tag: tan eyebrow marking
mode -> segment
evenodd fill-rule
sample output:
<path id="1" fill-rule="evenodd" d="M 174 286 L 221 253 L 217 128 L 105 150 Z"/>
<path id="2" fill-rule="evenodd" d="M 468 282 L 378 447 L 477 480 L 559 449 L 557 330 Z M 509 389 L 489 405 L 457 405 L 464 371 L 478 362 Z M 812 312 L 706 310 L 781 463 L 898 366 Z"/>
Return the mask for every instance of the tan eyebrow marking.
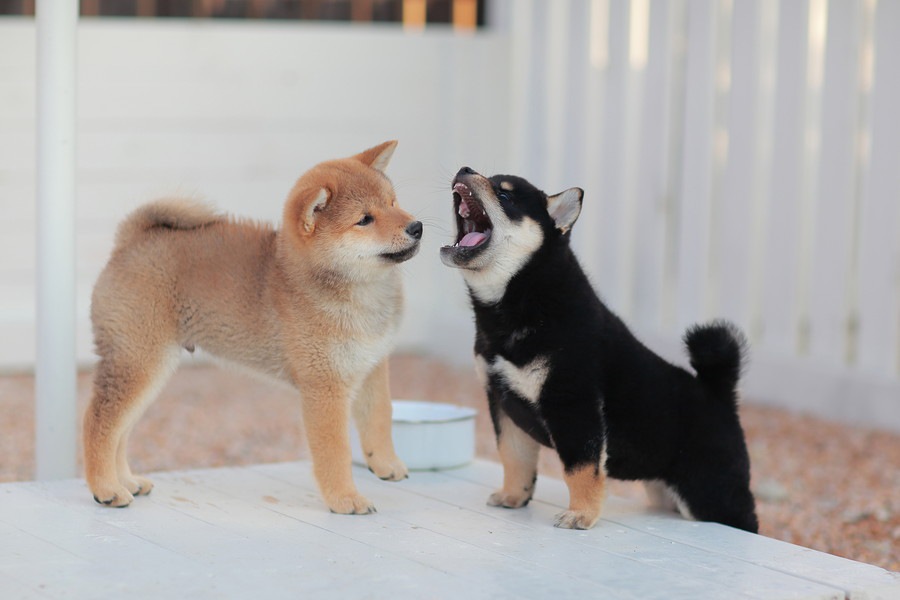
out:
<path id="1" fill-rule="evenodd" d="M 500 188 L 506 191 L 514 191 L 514 187 L 510 182 L 504 181 L 500 183 Z"/>

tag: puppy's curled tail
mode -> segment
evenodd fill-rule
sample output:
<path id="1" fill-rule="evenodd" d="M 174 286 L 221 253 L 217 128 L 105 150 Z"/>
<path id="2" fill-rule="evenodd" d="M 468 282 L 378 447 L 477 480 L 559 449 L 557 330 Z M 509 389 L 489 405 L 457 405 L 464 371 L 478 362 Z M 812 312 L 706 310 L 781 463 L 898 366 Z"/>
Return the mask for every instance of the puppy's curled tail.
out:
<path id="1" fill-rule="evenodd" d="M 697 373 L 697 379 L 703 383 L 719 397 L 727 397 L 734 401 L 736 397 L 735 392 L 745 359 L 747 345 L 746 338 L 738 327 L 728 321 L 714 321 L 708 324 L 696 325 L 689 328 L 683 337 L 690 357 L 690 363 Z"/>
<path id="2" fill-rule="evenodd" d="M 175 230 L 190 230 L 224 221 L 225 217 L 218 214 L 209 206 L 199 201 L 180 198 L 170 198 L 155 201 L 144 205 L 135 210 L 121 222 L 116 232 L 115 247 L 121 247 L 129 244 L 142 234 L 155 228 Z"/>

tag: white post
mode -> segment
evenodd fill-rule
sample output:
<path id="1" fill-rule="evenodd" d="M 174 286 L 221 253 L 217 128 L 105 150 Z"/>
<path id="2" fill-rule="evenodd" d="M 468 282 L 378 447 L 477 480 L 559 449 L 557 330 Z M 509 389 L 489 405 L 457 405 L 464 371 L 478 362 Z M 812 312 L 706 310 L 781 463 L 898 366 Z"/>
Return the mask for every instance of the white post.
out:
<path id="1" fill-rule="evenodd" d="M 75 243 L 74 235 L 76 30 L 79 4 L 77 0 L 38 0 L 36 7 L 37 41 L 37 343 L 35 435 L 36 478 L 40 480 L 72 477 L 76 476 L 76 374 L 75 351 Z"/>

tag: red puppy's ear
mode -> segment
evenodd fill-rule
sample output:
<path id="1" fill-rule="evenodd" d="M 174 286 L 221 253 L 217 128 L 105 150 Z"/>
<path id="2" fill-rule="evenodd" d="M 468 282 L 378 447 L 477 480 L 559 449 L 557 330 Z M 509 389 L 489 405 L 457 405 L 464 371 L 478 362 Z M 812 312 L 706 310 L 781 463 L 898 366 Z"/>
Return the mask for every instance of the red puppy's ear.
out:
<path id="1" fill-rule="evenodd" d="M 397 140 L 391 140 L 383 143 L 379 145 L 364 151 L 353 158 L 355 158 L 366 165 L 378 170 L 384 172 L 396 148 L 397 144 Z"/>
<path id="2" fill-rule="evenodd" d="M 315 230 L 318 214 L 326 207 L 331 195 L 326 188 L 314 188 L 305 190 L 300 192 L 297 202 L 297 213 L 298 226 L 301 233 L 306 234 L 312 234 Z"/>

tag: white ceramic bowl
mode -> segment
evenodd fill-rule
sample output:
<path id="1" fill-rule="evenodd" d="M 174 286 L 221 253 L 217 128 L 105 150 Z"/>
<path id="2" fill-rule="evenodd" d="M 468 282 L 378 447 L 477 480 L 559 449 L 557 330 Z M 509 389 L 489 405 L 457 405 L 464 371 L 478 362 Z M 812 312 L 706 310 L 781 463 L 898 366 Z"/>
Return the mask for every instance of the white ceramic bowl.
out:
<path id="1" fill-rule="evenodd" d="M 475 446 L 475 409 L 439 403 L 405 400 L 393 400 L 392 435 L 396 452 L 410 470 L 435 470 L 459 467 L 473 461 Z M 354 433 L 352 448 L 354 464 L 366 465 L 358 438 Z"/>

